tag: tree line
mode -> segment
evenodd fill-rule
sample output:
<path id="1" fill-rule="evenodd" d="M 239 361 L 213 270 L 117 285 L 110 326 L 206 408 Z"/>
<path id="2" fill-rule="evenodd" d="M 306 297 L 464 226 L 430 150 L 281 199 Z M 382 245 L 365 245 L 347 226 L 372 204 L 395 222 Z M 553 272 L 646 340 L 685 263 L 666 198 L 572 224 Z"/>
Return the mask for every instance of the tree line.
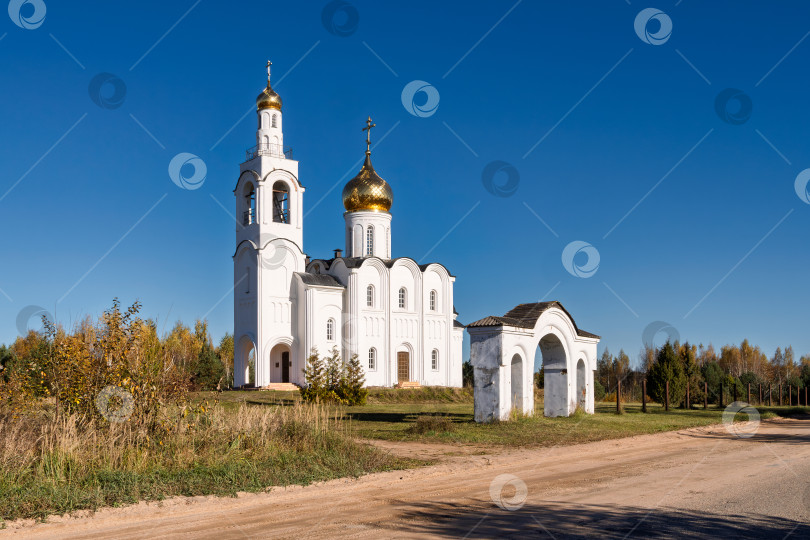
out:
<path id="1" fill-rule="evenodd" d="M 648 397 L 661 404 L 665 400 L 666 382 L 669 382 L 669 400 L 672 405 L 684 404 L 688 394 L 691 403 L 701 403 L 706 399 L 712 403 L 720 403 L 727 397 L 745 399 L 749 386 L 758 398 L 761 384 L 765 396 L 775 395 L 774 400 L 778 402 L 779 387 L 785 393 L 789 387 L 798 390 L 810 387 L 810 355 L 803 356 L 797 360 L 792 346 L 778 347 L 771 357 L 746 339 L 739 345 L 724 345 L 718 353 L 711 343 L 707 346 L 669 341 L 660 347 L 645 346 L 640 350 L 636 367 L 631 367 L 630 357 L 622 350 L 615 356 L 606 348 L 598 361 L 594 384 L 596 399 L 613 399 L 621 381 L 621 400 L 641 400 L 641 382 L 646 380 Z"/>

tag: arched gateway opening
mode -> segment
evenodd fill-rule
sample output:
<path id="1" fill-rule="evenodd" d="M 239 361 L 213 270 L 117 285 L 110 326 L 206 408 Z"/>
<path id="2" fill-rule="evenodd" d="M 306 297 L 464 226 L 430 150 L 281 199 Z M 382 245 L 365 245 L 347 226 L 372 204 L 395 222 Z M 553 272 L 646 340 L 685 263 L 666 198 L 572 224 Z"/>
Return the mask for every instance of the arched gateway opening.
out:
<path id="1" fill-rule="evenodd" d="M 539 348 L 542 359 L 542 366 L 544 373 L 544 415 L 549 417 L 568 416 L 568 376 L 566 350 L 560 340 L 555 334 L 548 334 L 539 340 Z"/>

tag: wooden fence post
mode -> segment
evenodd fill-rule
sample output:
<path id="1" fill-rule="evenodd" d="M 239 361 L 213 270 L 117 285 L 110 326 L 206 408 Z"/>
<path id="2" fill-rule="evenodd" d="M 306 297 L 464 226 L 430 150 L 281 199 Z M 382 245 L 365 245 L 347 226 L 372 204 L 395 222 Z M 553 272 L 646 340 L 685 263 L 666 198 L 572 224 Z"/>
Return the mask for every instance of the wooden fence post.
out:
<path id="1" fill-rule="evenodd" d="M 783 395 L 782 384 L 780 381 L 779 386 L 779 406 L 782 406 L 783 404 Z"/>
<path id="2" fill-rule="evenodd" d="M 719 408 L 723 408 L 724 388 L 724 387 L 721 381 L 720 387 L 719 398 Z"/>
<path id="3" fill-rule="evenodd" d="M 759 400 L 758 404 L 760 404 L 760 406 L 763 402 L 762 385 L 763 384 L 759 383 Z"/>
<path id="4" fill-rule="evenodd" d="M 773 405 L 772 400 L 772 386 L 769 382 L 768 386 L 768 390 L 769 406 L 771 406 Z"/>
<path id="5" fill-rule="evenodd" d="M 688 411 L 691 407 L 690 398 L 690 386 L 688 381 L 687 379 L 686 394 L 686 408 Z"/>
<path id="6" fill-rule="evenodd" d="M 669 382 L 667 379 L 666 384 L 666 388 L 665 405 L 665 409 L 668 413 L 669 409 Z"/>
<path id="7" fill-rule="evenodd" d="M 621 380 L 617 381 L 616 403 L 616 412 L 619 413 L 621 412 L 620 402 L 621 384 Z"/>
<path id="8" fill-rule="evenodd" d="M 646 387 L 646 379 L 642 381 L 642 412 L 645 413 L 647 412 L 646 400 L 647 396 Z"/>
<path id="9" fill-rule="evenodd" d="M 703 408 L 704 410 L 709 408 L 709 385 L 710 384 L 705 381 L 703 381 Z"/>
<path id="10" fill-rule="evenodd" d="M 789 396 L 788 405 L 791 406 L 792 406 L 792 385 L 788 385 L 788 398 Z"/>
<path id="11" fill-rule="evenodd" d="M 735 381 L 733 389 L 733 401 L 736 402 L 737 400 L 737 386 L 736 381 Z"/>
<path id="12" fill-rule="evenodd" d="M 747 403 L 750 404 L 751 404 L 751 383 L 749 382 L 747 386 Z"/>

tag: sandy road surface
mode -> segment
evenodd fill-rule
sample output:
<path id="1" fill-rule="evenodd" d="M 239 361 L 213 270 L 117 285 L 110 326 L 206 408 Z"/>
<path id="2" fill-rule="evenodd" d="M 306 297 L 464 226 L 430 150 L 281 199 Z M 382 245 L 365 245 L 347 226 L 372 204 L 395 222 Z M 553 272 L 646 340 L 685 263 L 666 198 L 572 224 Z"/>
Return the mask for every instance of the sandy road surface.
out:
<path id="1" fill-rule="evenodd" d="M 226 499 L 200 497 L 98 511 L 94 516 L 54 520 L 50 523 L 9 527 L 0 537 L 67 538 L 270 538 L 507 537 L 590 538 L 661 537 L 810 538 L 810 419 L 764 421 L 753 439 L 738 439 L 717 426 L 559 448 L 496 451 L 477 448 L 411 444 L 383 444 L 398 453 L 443 455 L 440 464 L 423 469 L 370 475 L 357 480 L 342 480 Z M 527 486 L 524 505 L 513 511 L 502 509 L 492 502 L 490 487 L 497 476 L 514 475 Z M 513 483 L 494 493 L 507 502 L 520 495 L 521 486 Z"/>

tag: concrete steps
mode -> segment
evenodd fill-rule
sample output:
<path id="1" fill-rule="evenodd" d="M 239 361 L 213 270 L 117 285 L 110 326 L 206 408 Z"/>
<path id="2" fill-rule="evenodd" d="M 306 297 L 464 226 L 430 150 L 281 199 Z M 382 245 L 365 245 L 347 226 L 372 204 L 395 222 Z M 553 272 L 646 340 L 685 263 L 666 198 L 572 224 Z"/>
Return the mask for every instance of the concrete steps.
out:
<path id="1" fill-rule="evenodd" d="M 292 383 L 271 383 L 267 385 L 262 387 L 261 386 L 261 390 L 289 391 L 298 391 L 299 387 Z"/>
<path id="2" fill-rule="evenodd" d="M 414 389 L 417 388 L 421 388 L 421 384 L 419 382 L 413 381 L 405 381 L 407 382 L 402 382 L 397 384 L 397 388 L 410 388 Z"/>

